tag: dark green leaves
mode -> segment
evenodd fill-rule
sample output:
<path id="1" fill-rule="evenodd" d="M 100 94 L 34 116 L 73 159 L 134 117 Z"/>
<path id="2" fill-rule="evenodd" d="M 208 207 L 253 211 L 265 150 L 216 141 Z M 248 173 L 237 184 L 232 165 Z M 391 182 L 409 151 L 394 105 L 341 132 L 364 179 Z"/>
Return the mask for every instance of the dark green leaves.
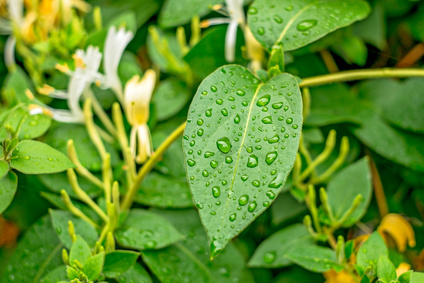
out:
<path id="1" fill-rule="evenodd" d="M 123 246 L 141 250 L 148 249 L 159 249 L 181 240 L 183 237 L 168 221 L 155 213 L 139 209 L 135 209 L 130 211 L 129 215 L 125 222 L 116 232 L 116 241 Z"/>
<path id="2" fill-rule="evenodd" d="M 286 256 L 290 260 L 308 270 L 321 273 L 329 270 L 334 269 L 339 271 L 343 269 L 343 266 L 337 263 L 336 255 L 335 251 L 329 248 L 312 245 L 297 245 L 294 249 L 290 250 Z"/>
<path id="3" fill-rule="evenodd" d="M 281 190 L 292 167 L 298 149 L 300 132 L 302 125 L 302 104 L 299 88 L 294 77 L 288 74 L 281 74 L 274 77 L 264 85 L 246 69 L 240 66 L 230 65 L 217 70 L 202 82 L 191 105 L 183 142 L 187 173 L 192 194 L 200 213 L 201 218 L 211 241 L 211 248 L 213 255 L 221 250 L 232 238 L 238 234 L 269 206 Z"/>
<path id="4" fill-rule="evenodd" d="M 19 143 L 13 153 L 11 161 L 11 167 L 26 174 L 43 174 L 60 172 L 68 169 L 74 167 L 74 164 L 65 155 L 46 144 L 36 141 L 26 140 Z"/>
<path id="5" fill-rule="evenodd" d="M 0 179 L 0 213 L 4 213 L 2 212 L 9 206 L 13 199 L 16 192 L 17 187 L 18 179 L 15 173 L 10 171 L 10 172 L 6 174 L 3 178 Z"/>
<path id="6" fill-rule="evenodd" d="M 370 170 L 368 164 L 368 158 L 364 158 L 350 165 L 337 174 L 332 177 L 327 189 L 328 200 L 336 221 L 339 221 L 343 216 L 351 207 L 354 199 L 359 195 L 361 195 L 363 200 L 360 204 L 343 223 L 343 226 L 350 226 L 357 222 L 365 213 L 371 199 L 372 193 L 372 187 Z"/>
<path id="7" fill-rule="evenodd" d="M 285 256 L 290 250 L 300 245 L 311 244 L 315 243 L 303 224 L 296 224 L 277 232 L 261 243 L 250 260 L 248 265 L 251 267 L 257 267 L 276 268 L 290 265 L 293 262 Z"/>
<path id="8" fill-rule="evenodd" d="M 253 34 L 259 42 L 269 50 L 276 44 L 282 44 L 285 51 L 297 49 L 310 43 L 341 27 L 347 26 L 354 22 L 362 19 L 366 17 L 370 11 L 370 7 L 365 1 L 359 0 L 258 0 L 249 8 L 248 15 L 248 22 Z"/>
<path id="9" fill-rule="evenodd" d="M 136 261 L 140 254 L 136 252 L 128 251 L 115 251 L 110 253 L 106 254 L 105 260 L 103 268 L 103 274 L 107 277 L 111 278 L 115 278 L 119 276 L 124 273 L 134 265 Z"/>

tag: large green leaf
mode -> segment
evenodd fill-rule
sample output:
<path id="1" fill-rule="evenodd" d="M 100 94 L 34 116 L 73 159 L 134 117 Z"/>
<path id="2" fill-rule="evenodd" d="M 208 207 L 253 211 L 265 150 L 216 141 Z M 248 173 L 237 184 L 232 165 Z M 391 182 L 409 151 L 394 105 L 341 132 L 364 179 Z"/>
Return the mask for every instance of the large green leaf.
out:
<path id="1" fill-rule="evenodd" d="M 362 0 L 258 0 L 249 8 L 248 15 L 248 22 L 253 34 L 259 42 L 269 50 L 276 44 L 282 44 L 285 51 L 297 49 L 310 43 L 341 27 L 347 26 L 356 21 L 363 19 L 369 14 L 370 10 L 368 3 Z"/>
<path id="2" fill-rule="evenodd" d="M 76 234 L 80 236 L 85 239 L 90 246 L 95 246 L 95 243 L 98 239 L 98 234 L 96 230 L 92 225 L 78 217 L 74 216 L 71 212 L 67 211 L 59 210 L 49 210 L 52 218 L 53 225 L 59 238 L 69 250 L 72 245 L 72 240 L 68 232 L 68 224 L 70 220 L 74 225 Z"/>
<path id="3" fill-rule="evenodd" d="M 303 224 L 295 224 L 279 231 L 270 236 L 269 238 L 262 242 L 253 255 L 249 262 L 249 267 L 255 267 L 276 268 L 291 265 L 293 262 L 284 256 L 292 249 L 300 245 L 314 244 L 313 239 Z"/>
<path id="4" fill-rule="evenodd" d="M 161 26 L 166 27 L 171 27 L 185 24 L 191 21 L 194 16 L 202 16 L 206 14 L 211 11 L 211 6 L 215 4 L 220 4 L 224 2 L 224 0 L 166 0 L 159 16 L 159 22 Z"/>
<path id="5" fill-rule="evenodd" d="M 15 195 L 17 187 L 18 181 L 17 175 L 14 172 L 10 171 L 1 179 L 0 180 L 0 215 L 5 210 L 6 210 L 12 201 Z"/>
<path id="6" fill-rule="evenodd" d="M 183 239 L 183 236 L 164 218 L 152 212 L 140 209 L 132 209 L 130 212 L 128 217 L 122 226 L 117 230 L 115 235 L 117 242 L 123 246 L 141 250 L 148 249 L 160 249 Z"/>
<path id="7" fill-rule="evenodd" d="M 63 263 L 61 257 L 61 250 L 64 244 L 60 243 L 51 223 L 50 217 L 46 215 L 35 223 L 25 234 L 18 244 L 16 249 L 8 262 L 0 280 L 2 282 L 39 282 L 40 278 L 47 274 Z"/>
<path id="8" fill-rule="evenodd" d="M 60 172 L 76 166 L 69 160 L 67 156 L 46 144 L 37 141 L 29 140 L 24 140 L 19 143 L 13 152 L 11 162 L 11 167 L 25 174 L 46 174 Z"/>
<path id="9" fill-rule="evenodd" d="M 198 90 L 190 108 L 183 143 L 185 154 L 187 174 L 191 191 L 203 223 L 211 242 L 211 251 L 213 256 L 223 249 L 228 242 L 245 228 L 269 206 L 281 190 L 292 167 L 298 149 L 300 133 L 302 125 L 302 102 L 299 88 L 296 79 L 288 74 L 281 74 L 274 77 L 264 85 L 246 69 L 236 65 L 229 65 L 219 69 L 204 80 Z"/>
<path id="10" fill-rule="evenodd" d="M 119 277 L 120 275 L 124 273 L 132 267 L 135 263 L 140 254 L 136 252 L 131 251 L 117 250 L 106 254 L 103 269 L 103 273 L 106 277 L 113 278 Z"/>
<path id="11" fill-rule="evenodd" d="M 370 236 L 366 241 L 359 249 L 357 256 L 357 265 L 361 266 L 364 269 L 370 266 L 375 270 L 377 267 L 377 263 L 381 255 L 382 256 L 388 256 L 388 250 L 380 234 L 377 231 L 370 235 Z"/>
<path id="12" fill-rule="evenodd" d="M 186 180 L 184 177 L 178 178 L 164 175 L 154 172 L 152 172 L 144 179 L 142 184 L 136 195 L 135 201 L 140 204 L 162 208 L 185 208 L 192 207 L 193 204 Z"/>
<path id="13" fill-rule="evenodd" d="M 130 268 L 130 269 L 115 279 L 117 282 L 122 283 L 134 282 L 141 283 L 152 283 L 152 279 L 151 279 L 149 274 L 140 264 L 136 263 Z"/>
<path id="14" fill-rule="evenodd" d="M 353 213 L 349 216 L 343 224 L 346 227 L 351 226 L 358 221 L 364 215 L 371 200 L 372 194 L 372 188 L 371 175 L 368 163 L 368 159 L 366 157 L 350 165 L 332 177 L 328 185 L 327 193 L 328 195 L 328 200 L 336 221 L 340 219 L 352 205 L 353 201 L 357 195 L 362 195 L 363 200 Z"/>
<path id="15" fill-rule="evenodd" d="M 158 250 L 142 251 L 143 258 L 156 275 L 163 282 L 181 282 L 173 278 L 185 279 L 186 277 L 187 282 L 212 282 L 229 283 L 236 282 L 253 283 L 252 276 L 246 267 L 244 257 L 234 245 L 230 244 L 218 257 L 211 262 L 209 256 L 209 249 L 207 236 L 201 224 L 198 214 L 193 210 L 154 210 L 154 212 L 168 219 L 180 232 L 186 236 L 181 242 L 169 248 Z M 196 278 L 205 278 L 203 281 Z"/>
<path id="16" fill-rule="evenodd" d="M 326 247 L 322 247 L 314 245 L 298 245 L 287 253 L 286 257 L 295 263 L 310 271 L 322 273 L 331 269 L 334 269 L 339 271 L 343 269 L 343 266 L 337 263 L 336 255 L 335 251 L 331 249 Z"/>

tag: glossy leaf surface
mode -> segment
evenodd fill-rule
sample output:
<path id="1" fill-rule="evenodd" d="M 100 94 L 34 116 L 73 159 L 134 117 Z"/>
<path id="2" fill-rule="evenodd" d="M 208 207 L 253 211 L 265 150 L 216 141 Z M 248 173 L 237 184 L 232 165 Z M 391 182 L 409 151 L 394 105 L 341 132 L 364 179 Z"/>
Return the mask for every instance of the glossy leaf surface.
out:
<path id="1" fill-rule="evenodd" d="M 339 28 L 349 25 L 354 22 L 364 18 L 370 13 L 370 8 L 367 2 L 360 0 L 258 0 L 249 8 L 248 15 L 248 22 L 253 34 L 262 45 L 269 50 L 276 44 L 282 44 L 284 51 L 294 50 L 304 46 L 314 41 Z"/>
<path id="2" fill-rule="evenodd" d="M 230 65 L 217 70 L 202 82 L 190 107 L 187 125 L 183 138 L 187 174 L 191 191 L 202 220 L 211 242 L 212 255 L 223 249 L 230 240 L 237 235 L 269 206 L 281 190 L 292 167 L 297 152 L 302 124 L 302 104 L 299 88 L 295 78 L 288 74 L 281 74 L 274 77 L 264 85 L 242 66 Z"/>

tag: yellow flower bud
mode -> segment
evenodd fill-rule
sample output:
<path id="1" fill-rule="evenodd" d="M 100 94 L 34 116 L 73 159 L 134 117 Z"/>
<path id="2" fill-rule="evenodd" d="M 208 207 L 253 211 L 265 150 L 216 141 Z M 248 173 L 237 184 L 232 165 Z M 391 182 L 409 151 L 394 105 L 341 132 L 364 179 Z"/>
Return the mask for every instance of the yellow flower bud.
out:
<path id="1" fill-rule="evenodd" d="M 381 222 L 377 230 L 384 239 L 387 245 L 394 241 L 397 248 L 400 252 L 405 252 L 407 244 L 410 247 L 414 247 L 416 243 L 415 240 L 415 235 L 412 227 L 408 221 L 405 218 L 398 214 L 391 213 L 386 215 Z"/>

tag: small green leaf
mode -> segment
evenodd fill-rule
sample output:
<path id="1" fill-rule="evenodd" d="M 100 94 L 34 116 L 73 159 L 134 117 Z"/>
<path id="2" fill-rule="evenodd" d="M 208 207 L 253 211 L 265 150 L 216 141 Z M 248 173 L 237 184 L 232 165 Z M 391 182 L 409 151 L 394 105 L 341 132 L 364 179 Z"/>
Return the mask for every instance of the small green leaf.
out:
<path id="1" fill-rule="evenodd" d="M 132 209 L 129 214 L 128 217 L 122 226 L 117 230 L 115 234 L 117 242 L 122 246 L 140 250 L 149 249 L 160 249 L 183 239 L 183 236 L 164 218 L 152 212 L 140 209 Z"/>
<path id="2" fill-rule="evenodd" d="M 344 267 L 337 263 L 335 251 L 329 248 L 312 245 L 299 245 L 292 249 L 286 254 L 287 258 L 297 264 L 308 270 L 321 273 L 329 270 L 334 269 L 340 271 Z"/>
<path id="3" fill-rule="evenodd" d="M 329 204 L 336 220 L 340 220 L 347 211 L 351 208 L 353 201 L 357 195 L 361 195 L 363 199 L 359 206 L 354 210 L 352 214 L 344 221 L 343 226 L 347 227 L 351 226 L 362 218 L 371 200 L 372 194 L 372 188 L 371 175 L 368 163 L 368 158 L 364 158 L 350 165 L 332 177 L 328 185 L 327 192 Z"/>
<path id="4" fill-rule="evenodd" d="M 264 211 L 266 210 L 280 192 L 293 165 L 299 144 L 300 133 L 302 126 L 302 102 L 299 88 L 295 78 L 286 73 L 275 76 L 264 85 L 245 68 L 237 65 L 228 65 L 217 70 L 202 82 L 191 105 L 183 140 L 187 173 L 191 192 L 211 242 L 212 258 L 224 248 L 232 238 L 236 236 Z"/>
<path id="5" fill-rule="evenodd" d="M 152 172 L 144 179 L 142 184 L 136 195 L 135 201 L 140 204 L 162 208 L 185 208 L 192 207 L 193 204 L 186 179 L 167 176 L 154 172 Z"/>
<path id="6" fill-rule="evenodd" d="M 1 179 L 8 173 L 9 169 L 9 165 L 6 161 L 2 160 L 0 160 L 0 179 Z"/>
<path id="7" fill-rule="evenodd" d="M 99 277 L 103 267 L 105 257 L 104 252 L 89 257 L 83 267 L 83 271 L 86 276 L 87 276 L 89 280 L 95 280 Z"/>
<path id="8" fill-rule="evenodd" d="M 382 238 L 378 232 L 374 232 L 359 249 L 357 256 L 357 264 L 364 269 L 370 266 L 375 270 L 377 267 L 377 262 L 380 258 L 380 256 L 388 257 L 388 250 Z"/>
<path id="9" fill-rule="evenodd" d="M 140 264 L 136 263 L 130 268 L 130 269 L 123 274 L 116 278 L 114 279 L 120 283 L 134 282 L 143 283 L 152 283 L 152 279 L 151 279 L 149 274 Z"/>
<path id="10" fill-rule="evenodd" d="M 172 27 L 176 26 L 183 25 L 190 22 L 194 16 L 198 16 L 200 17 L 205 15 L 211 11 L 209 8 L 216 4 L 220 4 L 224 2 L 224 0 L 166 0 L 162 8 L 161 12 L 159 16 L 159 24 L 164 27 Z"/>
<path id="11" fill-rule="evenodd" d="M 48 274 L 63 263 L 61 256 L 61 252 L 63 245 L 59 240 L 54 230 L 49 216 L 46 215 L 35 223 L 32 227 L 28 229 L 20 240 L 15 250 L 12 255 L 8 260 L 7 267 L 0 278 L 0 282 L 38 282 L 43 276 Z"/>
<path id="12" fill-rule="evenodd" d="M 4 212 L 10 204 L 12 201 L 15 195 L 17 188 L 18 180 L 17 175 L 13 172 L 11 171 L 5 175 L 1 180 L 0 178 L 0 214 Z"/>
<path id="13" fill-rule="evenodd" d="M 174 78 L 170 78 L 161 82 L 155 91 L 152 101 L 155 104 L 158 121 L 162 121 L 168 119 L 178 113 L 187 103 L 191 97 L 189 89 L 185 83 L 179 80 Z"/>
<path id="14" fill-rule="evenodd" d="M 43 174 L 60 172 L 76 166 L 65 155 L 46 144 L 37 141 L 25 140 L 26 141 L 21 141 L 13 152 L 11 162 L 11 167 L 25 174 Z"/>
<path id="15" fill-rule="evenodd" d="M 413 271 L 411 270 L 406 272 L 405 272 L 401 274 L 398 278 L 399 283 L 409 283 L 411 282 L 412 274 L 413 276 Z"/>
<path id="16" fill-rule="evenodd" d="M 68 279 L 65 265 L 60 265 L 54 269 L 46 275 L 39 281 L 42 283 L 57 283 L 59 279 L 60 280 L 65 281 Z"/>
<path id="17" fill-rule="evenodd" d="M 397 278 L 396 270 L 393 264 L 388 258 L 389 257 L 381 255 L 378 261 L 377 268 L 377 273 L 379 281 L 383 282 L 384 283 L 390 283 Z"/>
<path id="18" fill-rule="evenodd" d="M 107 277 L 112 278 L 117 278 L 131 268 L 135 263 L 140 254 L 136 252 L 130 251 L 119 250 L 106 254 L 103 270 L 103 274 Z"/>
<path id="19" fill-rule="evenodd" d="M 89 246 L 85 240 L 80 236 L 78 235 L 76 240 L 75 243 L 74 241 L 70 250 L 69 258 L 71 263 L 75 260 L 76 260 L 83 265 L 84 265 L 91 256 L 91 250 Z"/>
<path id="20" fill-rule="evenodd" d="M 10 113 L 3 122 L 3 126 L 9 127 L 16 132 L 20 123 L 21 119 L 25 118 L 24 119 L 19 130 L 19 139 L 32 139 L 37 138 L 43 135 L 49 128 L 51 124 L 51 118 L 43 114 L 31 115 L 25 109 L 21 108 L 17 108 Z"/>
<path id="21" fill-rule="evenodd" d="M 94 246 L 98 238 L 98 234 L 95 228 L 90 224 L 78 217 L 74 216 L 71 212 L 67 211 L 57 210 L 49 210 L 52 218 L 53 225 L 60 239 L 68 249 L 73 245 L 72 240 L 68 232 L 68 224 L 70 220 L 74 225 L 76 234 L 81 236 L 90 246 Z"/>
<path id="22" fill-rule="evenodd" d="M 253 255 L 248 264 L 251 267 L 275 268 L 291 265 L 292 262 L 284 256 L 291 251 L 290 250 L 295 248 L 300 245 L 310 245 L 315 243 L 303 224 L 295 224 L 279 231 L 270 236 L 269 238 L 262 242 Z"/>
<path id="23" fill-rule="evenodd" d="M 250 7 L 248 13 L 248 22 L 253 34 L 259 42 L 269 50 L 276 44 L 281 43 L 285 51 L 297 49 L 306 45 L 318 39 L 335 30 L 353 23 L 366 17 L 370 12 L 370 8 L 367 2 L 360 0 L 345 0 L 341 1 L 337 0 L 257 0 Z"/>

